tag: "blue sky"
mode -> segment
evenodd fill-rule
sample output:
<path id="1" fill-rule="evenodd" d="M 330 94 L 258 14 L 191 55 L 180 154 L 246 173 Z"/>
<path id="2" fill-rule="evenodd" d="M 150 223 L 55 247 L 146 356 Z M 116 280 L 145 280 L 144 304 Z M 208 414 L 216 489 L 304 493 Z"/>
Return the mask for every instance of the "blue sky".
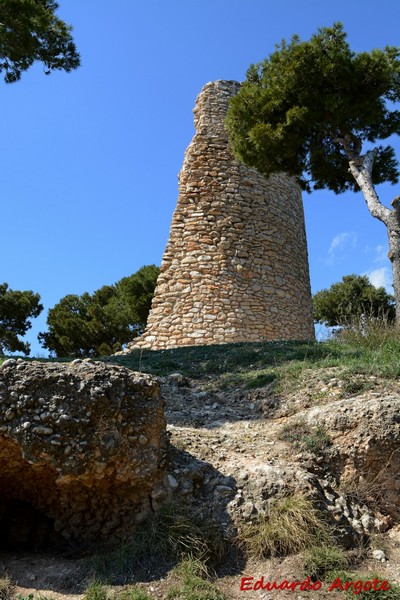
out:
<path id="1" fill-rule="evenodd" d="M 2 177 L 1 229 L 2 246 L 0 279 L 14 289 L 30 289 L 40 293 L 45 309 L 26 338 L 32 344 L 32 355 L 44 353 L 35 336 L 46 329 L 47 310 L 67 294 L 89 292 L 131 274 L 145 264 L 160 264 L 178 194 L 177 179 L 185 150 L 194 133 L 192 109 L 197 95 L 207 82 L 218 79 L 244 80 L 248 66 L 265 58 L 274 48 L 274 44 L 296 33 L 306 40 L 319 28 L 342 20 L 353 50 L 358 51 L 399 44 L 400 5 L 397 0 L 353 2 L 342 0 L 331 2 L 308 0 L 166 0 L 60 0 L 59 16 L 74 26 L 74 37 L 82 58 L 82 67 L 72 73 L 57 72 L 45 77 L 41 65 L 34 66 L 16 84 L 1 83 L 2 115 L 0 122 L 0 166 Z M 370 216 L 361 194 L 336 195 L 327 191 L 304 196 L 312 289 L 316 292 L 350 273 L 371 274 L 373 282 L 391 287 L 385 227 Z M 381 186 L 381 200 L 388 205 L 400 187 Z M 399 157 L 400 143 L 393 140 Z"/>

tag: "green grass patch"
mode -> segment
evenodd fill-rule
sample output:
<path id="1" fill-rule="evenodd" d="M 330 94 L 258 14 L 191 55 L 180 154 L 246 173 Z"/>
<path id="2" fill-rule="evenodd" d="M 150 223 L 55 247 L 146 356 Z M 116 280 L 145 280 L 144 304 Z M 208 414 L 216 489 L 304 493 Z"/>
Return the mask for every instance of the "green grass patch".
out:
<path id="1" fill-rule="evenodd" d="M 256 372 L 277 367 L 291 361 L 312 361 L 324 359 L 329 355 L 337 354 L 337 349 L 315 342 L 297 342 L 274 342 L 244 343 L 187 347 L 160 351 L 142 350 L 135 350 L 127 355 L 112 357 L 106 357 L 102 360 L 123 365 L 135 370 L 152 373 L 161 376 L 177 371 L 186 376 L 194 378 L 206 375 L 219 375 L 252 371 Z M 267 383 L 272 380 L 272 371 L 267 371 L 259 374 L 267 377 Z"/>
<path id="2" fill-rule="evenodd" d="M 294 341 L 246 343 L 186 347 L 156 351 L 140 349 L 132 351 L 129 355 L 105 357 L 101 360 L 123 365 L 131 369 L 164 376 L 177 371 L 190 378 L 212 377 L 222 389 L 240 385 L 248 389 L 261 387 L 277 381 L 279 389 L 287 389 L 300 380 L 308 369 L 320 369 L 334 367 L 341 367 L 349 380 L 356 374 L 374 375 L 386 378 L 396 378 L 400 376 L 400 339 L 393 339 L 382 334 L 383 339 L 372 343 L 363 337 L 363 344 L 357 339 L 342 337 L 321 342 L 298 342 Z M 351 393 L 351 388 L 361 384 L 354 380 L 345 393 Z"/>
<path id="3" fill-rule="evenodd" d="M 319 454 L 325 450 L 332 442 L 330 437 L 325 428 L 321 426 L 311 427 L 306 421 L 298 420 L 284 425 L 281 429 L 277 437 L 283 441 L 290 442 L 297 450 L 306 450 L 314 454 Z"/>
<path id="4" fill-rule="evenodd" d="M 339 546 L 328 545 L 326 546 L 320 545 L 318 546 L 313 546 L 306 552 L 304 566 L 306 575 L 311 577 L 314 580 L 329 580 L 334 572 L 346 568 L 348 563 L 345 552 Z"/>
<path id="5" fill-rule="evenodd" d="M 86 589 L 84 595 L 84 600 L 112 600 L 115 596 L 115 592 L 112 592 L 112 590 L 98 581 L 93 581 Z"/>
<path id="6" fill-rule="evenodd" d="M 167 600 L 228 600 L 226 596 L 219 590 L 217 586 L 208 579 L 209 573 L 203 562 L 192 558 L 186 558 L 173 570 L 173 576 L 179 580 L 178 584 L 171 587 L 168 592 L 167 596 Z"/>

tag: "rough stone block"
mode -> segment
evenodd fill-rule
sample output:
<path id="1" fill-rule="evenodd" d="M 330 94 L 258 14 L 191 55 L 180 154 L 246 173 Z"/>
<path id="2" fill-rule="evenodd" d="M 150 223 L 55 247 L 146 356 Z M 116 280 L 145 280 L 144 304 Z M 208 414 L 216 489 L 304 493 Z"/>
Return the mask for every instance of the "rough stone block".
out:
<path id="1" fill-rule="evenodd" d="M 133 529 L 137 515 L 151 510 L 151 493 L 163 478 L 167 444 L 163 405 L 158 382 L 149 375 L 133 372 L 123 367 L 85 360 L 76 360 L 70 363 L 25 362 L 20 359 L 6 361 L 0 368 L 0 525 L 2 544 L 39 545 L 54 541 L 56 537 L 89 542 L 104 538 L 110 539 L 122 537 Z"/>

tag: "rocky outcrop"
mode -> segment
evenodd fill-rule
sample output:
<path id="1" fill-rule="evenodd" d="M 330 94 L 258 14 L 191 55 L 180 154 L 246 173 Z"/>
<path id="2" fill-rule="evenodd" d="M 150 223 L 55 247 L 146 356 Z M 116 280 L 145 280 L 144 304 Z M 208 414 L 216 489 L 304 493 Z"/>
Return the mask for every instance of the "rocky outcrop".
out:
<path id="1" fill-rule="evenodd" d="M 391 521 L 397 522 L 400 515 L 399 497 L 400 485 L 400 400 L 398 395 L 383 397 L 379 393 L 377 397 L 368 394 L 359 396 L 351 401 L 345 399 L 311 409 L 306 414 L 307 422 L 325 427 L 334 441 L 334 450 L 327 459 L 330 471 L 344 490 L 348 489 L 348 495 L 358 496 L 375 503 L 383 513 L 389 516 Z"/>
<path id="2" fill-rule="evenodd" d="M 198 97 L 194 111 L 196 133 L 186 152 L 180 176 L 179 198 L 172 222 L 169 239 L 164 255 L 146 331 L 143 336 L 128 347 L 127 351 L 137 346 L 160 349 L 182 346 L 248 341 L 294 339 L 310 339 L 314 337 L 307 250 L 301 192 L 294 179 L 282 174 L 266 179 L 255 170 L 237 162 L 229 147 L 224 121 L 230 97 L 238 91 L 240 84 L 233 81 L 216 81 L 206 85 Z"/>
<path id="3" fill-rule="evenodd" d="M 177 373 L 161 379 L 163 394 L 167 401 L 166 414 L 172 447 L 185 449 L 185 462 L 176 460 L 177 450 L 172 453 L 175 467 L 173 472 L 174 484 L 170 492 L 174 499 L 190 501 L 203 519 L 224 521 L 239 528 L 245 523 L 254 522 L 268 513 L 270 505 L 278 498 L 300 493 L 311 499 L 333 527 L 336 538 L 346 547 L 364 543 L 372 533 L 384 532 L 399 520 L 400 460 L 399 442 L 400 434 L 400 403 L 398 391 L 385 396 L 376 391 L 349 398 L 337 397 L 346 393 L 340 377 L 330 378 L 334 386 L 327 388 L 321 405 L 320 378 L 329 377 L 327 369 L 322 375 L 308 371 L 304 383 L 311 386 L 284 393 L 274 410 L 265 410 L 265 399 L 275 394 L 271 386 L 249 391 L 242 388 L 208 391 L 210 384 L 207 380 L 191 380 Z M 318 433 L 322 430 L 326 444 L 318 444 Z M 310 402 L 310 397 L 314 397 L 315 406 L 304 409 Z M 304 445 L 314 435 L 315 444 Z M 292 431 L 296 431 L 297 443 L 293 443 Z"/>
<path id="4" fill-rule="evenodd" d="M 118 538 L 127 533 L 152 510 L 152 495 L 157 496 L 163 477 L 167 442 L 162 400 L 158 383 L 151 376 L 133 372 L 123 367 L 78 359 L 66 364 L 57 363 L 26 362 L 20 360 L 6 360 L 0 368 L 0 526 L 2 543 L 25 546 L 45 544 L 58 536 L 64 539 L 89 541 Z"/>

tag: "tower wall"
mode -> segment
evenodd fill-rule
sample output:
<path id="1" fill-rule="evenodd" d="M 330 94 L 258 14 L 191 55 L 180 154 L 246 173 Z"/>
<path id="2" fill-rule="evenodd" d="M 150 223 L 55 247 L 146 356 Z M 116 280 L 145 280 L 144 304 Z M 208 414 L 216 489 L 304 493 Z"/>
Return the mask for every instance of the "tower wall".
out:
<path id="1" fill-rule="evenodd" d="M 186 152 L 179 178 L 179 195 L 145 334 L 135 342 L 134 346 L 162 349 L 188 345 L 218 344 L 231 342 L 314 338 L 307 249 L 301 193 L 296 181 L 284 174 L 278 174 L 267 179 L 255 170 L 237 162 L 230 149 L 224 124 L 229 98 L 239 90 L 240 84 L 233 81 L 217 81 L 206 84 L 198 97 L 194 111 L 196 132 Z"/>

